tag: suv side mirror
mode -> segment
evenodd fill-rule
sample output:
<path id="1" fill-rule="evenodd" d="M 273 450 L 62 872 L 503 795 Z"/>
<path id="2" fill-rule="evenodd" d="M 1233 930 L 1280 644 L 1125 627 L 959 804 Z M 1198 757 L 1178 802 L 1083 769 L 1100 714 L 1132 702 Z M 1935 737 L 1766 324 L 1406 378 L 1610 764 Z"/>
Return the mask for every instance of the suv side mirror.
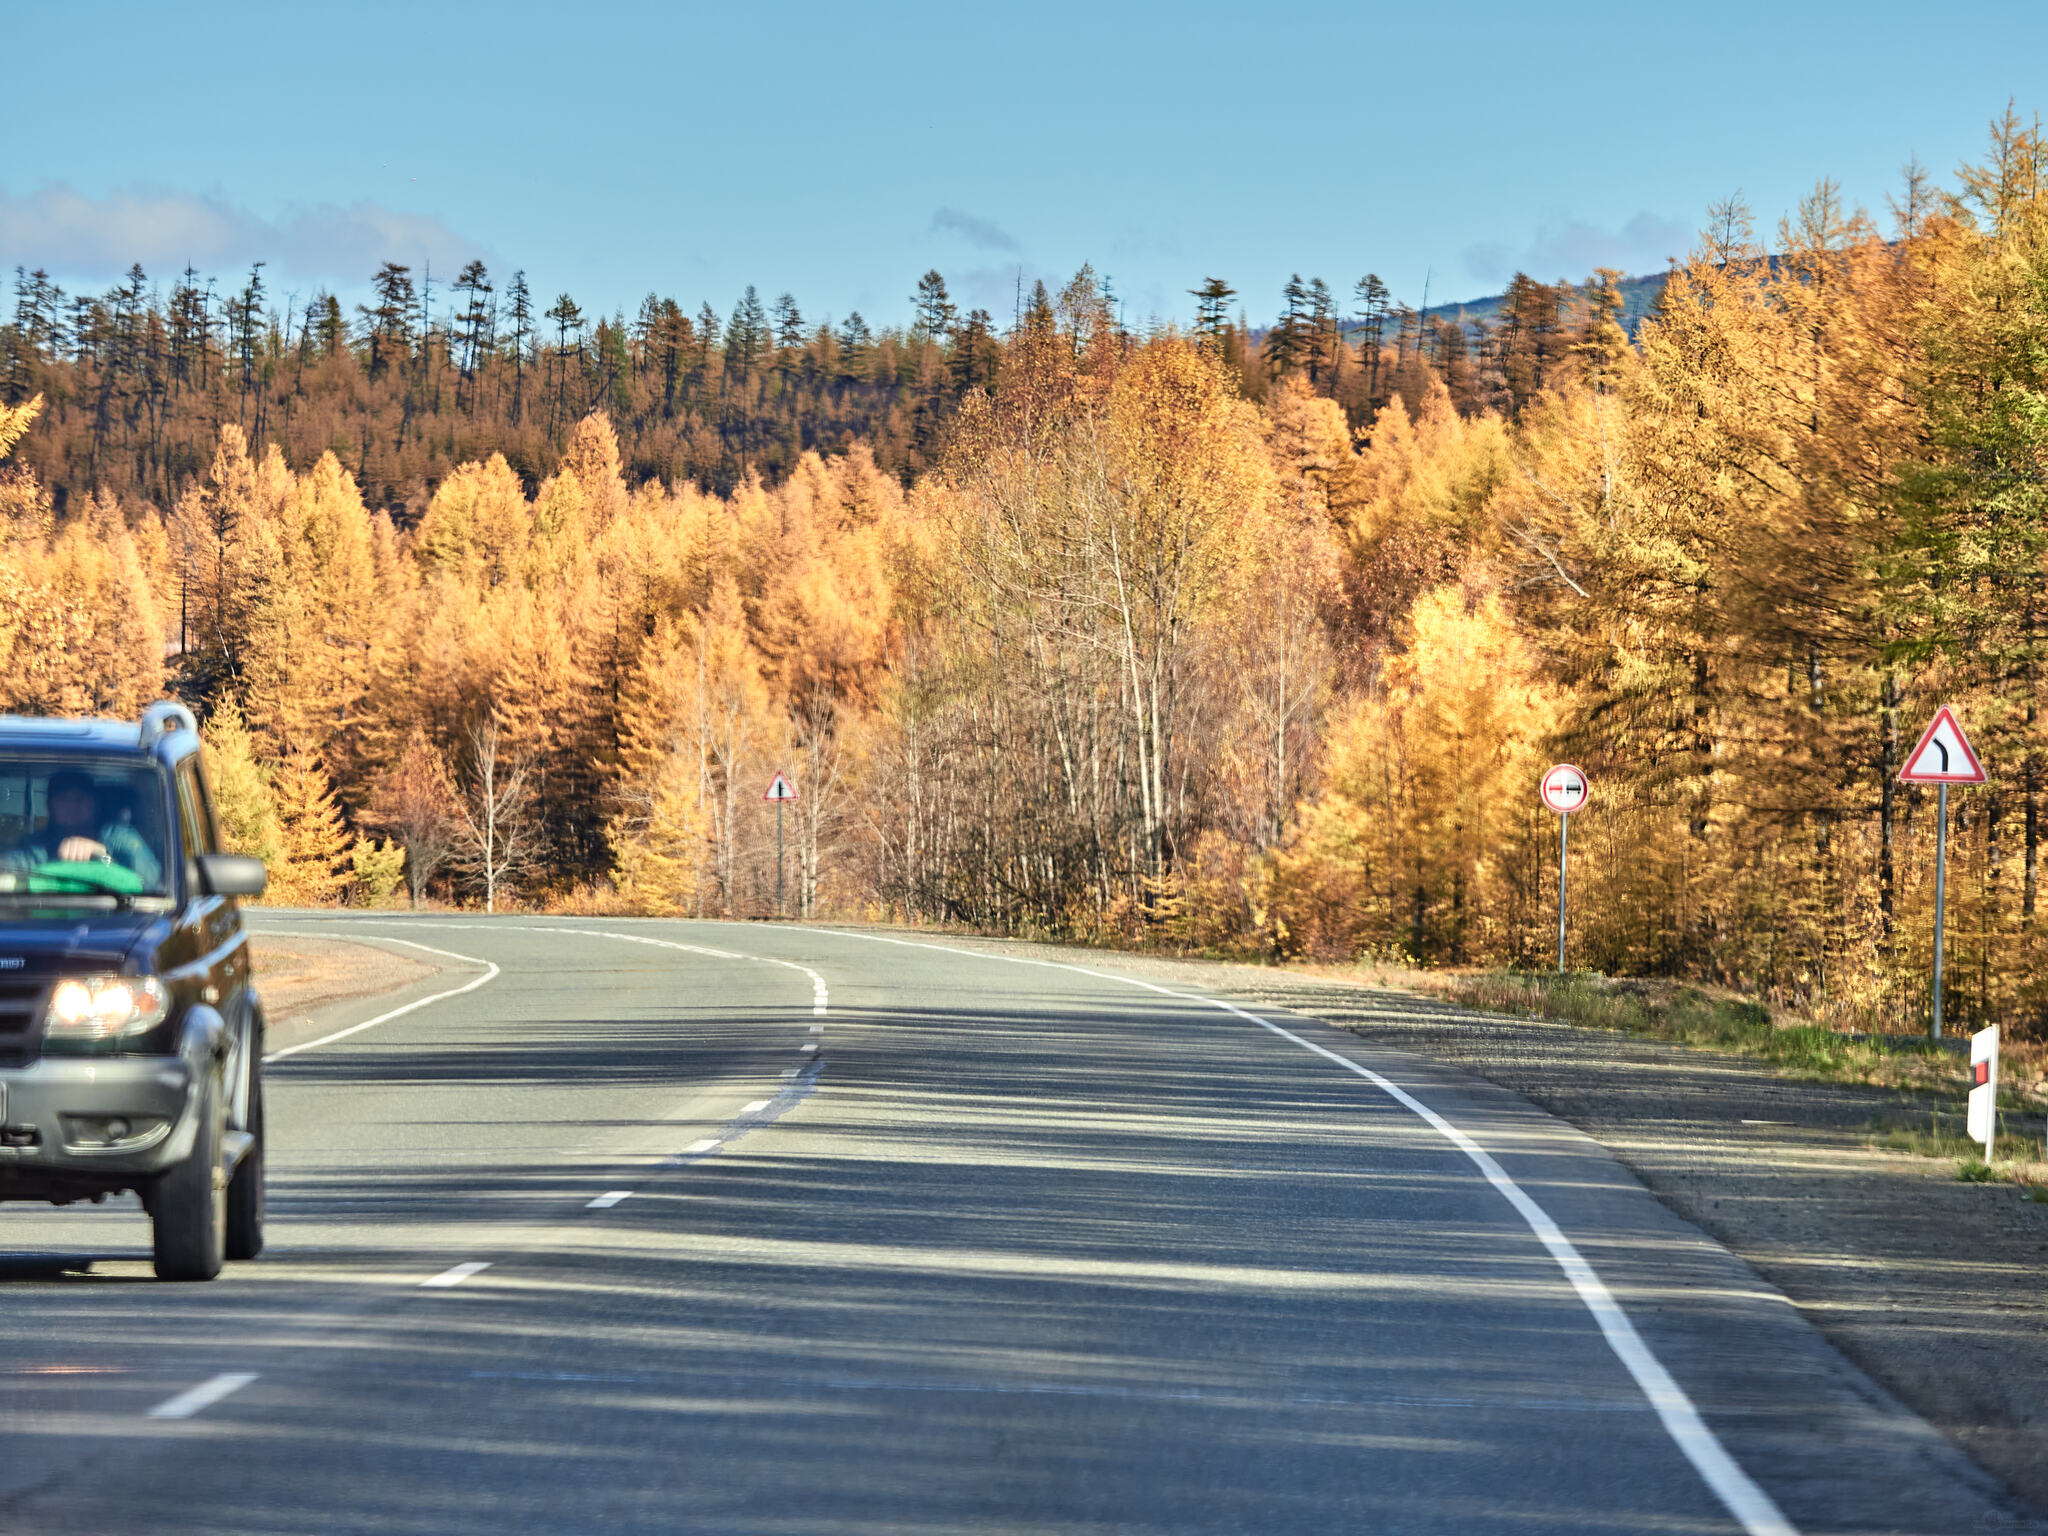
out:
<path id="1" fill-rule="evenodd" d="M 214 895 L 256 897 L 262 895 L 267 885 L 267 871 L 262 861 L 248 856 L 216 853 L 199 855 L 197 859 L 200 886 L 205 893 Z"/>

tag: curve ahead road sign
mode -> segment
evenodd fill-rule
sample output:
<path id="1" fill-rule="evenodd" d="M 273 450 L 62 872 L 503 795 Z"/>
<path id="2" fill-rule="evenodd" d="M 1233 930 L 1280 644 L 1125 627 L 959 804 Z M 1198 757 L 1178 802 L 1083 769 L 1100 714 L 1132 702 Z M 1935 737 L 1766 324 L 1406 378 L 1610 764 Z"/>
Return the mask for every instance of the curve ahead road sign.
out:
<path id="1" fill-rule="evenodd" d="M 1562 815 L 1567 815 L 1581 808 L 1586 802 L 1589 795 L 1589 783 L 1583 771 L 1572 765 L 1561 764 L 1553 767 L 1544 775 L 1540 789 L 1541 797 L 1547 808 Z"/>
<path id="2" fill-rule="evenodd" d="M 1941 706 L 1898 774 L 1899 781 L 1907 783 L 1978 784 L 1986 782 L 1988 776 L 1951 709 L 1945 705 Z"/>

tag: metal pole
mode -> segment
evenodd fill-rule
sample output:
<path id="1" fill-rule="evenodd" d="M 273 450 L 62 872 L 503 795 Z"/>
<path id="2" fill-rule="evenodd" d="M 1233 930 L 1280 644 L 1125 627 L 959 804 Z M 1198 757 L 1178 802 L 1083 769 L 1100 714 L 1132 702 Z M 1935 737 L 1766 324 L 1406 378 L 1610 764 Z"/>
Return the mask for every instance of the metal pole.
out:
<path id="1" fill-rule="evenodd" d="M 1561 974 L 1565 969 L 1566 945 L 1568 840 L 1569 815 L 1560 813 L 1560 862 L 1558 912 L 1558 970 Z"/>
<path id="2" fill-rule="evenodd" d="M 1938 790 L 1937 857 L 1935 896 L 1932 1019 L 1932 1038 L 1939 1040 L 1942 1036 L 1943 998 L 1943 935 L 1945 915 L 1945 857 L 1948 814 L 1948 783 L 1941 783 Z"/>
<path id="3" fill-rule="evenodd" d="M 777 803 L 778 850 L 777 914 L 779 919 L 784 913 L 784 873 L 783 802 L 779 797 Z"/>

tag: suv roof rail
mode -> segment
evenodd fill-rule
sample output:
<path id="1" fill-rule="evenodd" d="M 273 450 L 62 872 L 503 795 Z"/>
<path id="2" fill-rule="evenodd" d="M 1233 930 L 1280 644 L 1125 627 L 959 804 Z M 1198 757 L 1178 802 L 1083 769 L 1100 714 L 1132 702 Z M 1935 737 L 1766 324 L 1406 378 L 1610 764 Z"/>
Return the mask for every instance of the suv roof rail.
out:
<path id="1" fill-rule="evenodd" d="M 190 710 L 183 704 L 169 699 L 150 704 L 144 711 L 140 720 L 140 744 L 145 751 L 153 747 L 166 735 L 178 729 L 197 733 L 198 725 Z"/>

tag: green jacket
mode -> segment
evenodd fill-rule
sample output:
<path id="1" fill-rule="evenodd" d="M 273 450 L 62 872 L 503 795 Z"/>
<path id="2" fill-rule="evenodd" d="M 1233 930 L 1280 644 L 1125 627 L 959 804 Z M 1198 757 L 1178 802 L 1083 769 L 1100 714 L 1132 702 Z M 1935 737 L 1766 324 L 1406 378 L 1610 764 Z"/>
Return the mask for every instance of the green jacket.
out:
<path id="1" fill-rule="evenodd" d="M 118 822 L 102 827 L 96 839 L 107 849 L 110 859 L 135 874 L 148 891 L 161 889 L 163 874 L 161 863 L 144 838 L 133 826 Z M 47 828 L 42 832 L 25 838 L 12 849 L 0 854 L 0 869 L 25 871 L 42 864 L 57 862 L 56 850 L 69 834 L 58 834 Z"/>

